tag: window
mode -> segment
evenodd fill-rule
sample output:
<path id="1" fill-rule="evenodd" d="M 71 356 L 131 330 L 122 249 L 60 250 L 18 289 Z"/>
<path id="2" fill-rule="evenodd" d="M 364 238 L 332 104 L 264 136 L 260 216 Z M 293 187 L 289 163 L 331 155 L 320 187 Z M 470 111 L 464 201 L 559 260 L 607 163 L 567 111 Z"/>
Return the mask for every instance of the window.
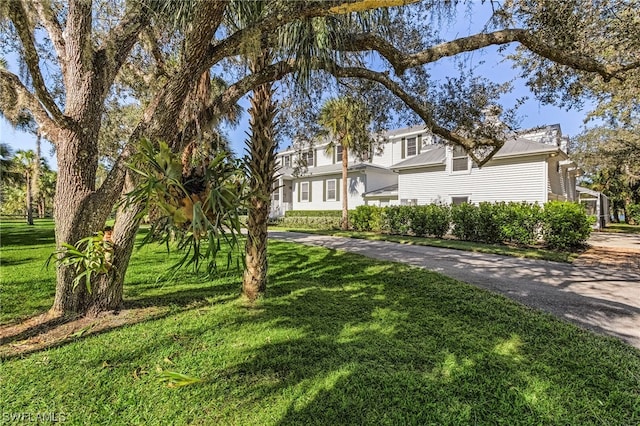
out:
<path id="1" fill-rule="evenodd" d="M 300 197 L 301 201 L 309 201 L 309 182 L 302 182 L 300 185 L 300 190 L 301 192 Z"/>
<path id="2" fill-rule="evenodd" d="M 406 140 L 407 148 L 406 152 L 408 157 L 409 156 L 413 156 L 417 154 L 417 141 L 415 137 Z"/>
<path id="3" fill-rule="evenodd" d="M 469 170 L 468 157 L 464 149 L 464 148 L 456 146 L 452 150 L 452 171 L 455 172 L 461 171 L 465 171 Z"/>
<path id="4" fill-rule="evenodd" d="M 401 199 L 400 201 L 400 205 L 405 206 L 417 206 L 417 199 Z"/>
<path id="5" fill-rule="evenodd" d="M 314 165 L 314 153 L 313 149 L 308 151 L 302 153 L 302 163 L 308 167 Z"/>
<path id="6" fill-rule="evenodd" d="M 342 160 L 343 147 L 341 145 L 337 145 L 336 148 L 336 162 L 341 162 Z"/>
<path id="7" fill-rule="evenodd" d="M 279 201 L 279 185 L 277 181 L 273 183 L 272 192 L 272 200 L 275 201 Z"/>
<path id="8" fill-rule="evenodd" d="M 330 179 L 332 180 L 327 180 L 327 184 L 326 189 L 327 187 L 326 199 L 329 201 L 335 201 L 336 199 L 336 179 Z"/>
<path id="9" fill-rule="evenodd" d="M 451 204 L 454 205 L 458 205 L 466 203 L 470 202 L 469 201 L 469 197 L 467 196 L 455 196 L 451 197 Z"/>
<path id="10" fill-rule="evenodd" d="M 289 155 L 287 155 L 283 157 L 283 166 L 286 167 L 291 167 L 291 156 Z"/>

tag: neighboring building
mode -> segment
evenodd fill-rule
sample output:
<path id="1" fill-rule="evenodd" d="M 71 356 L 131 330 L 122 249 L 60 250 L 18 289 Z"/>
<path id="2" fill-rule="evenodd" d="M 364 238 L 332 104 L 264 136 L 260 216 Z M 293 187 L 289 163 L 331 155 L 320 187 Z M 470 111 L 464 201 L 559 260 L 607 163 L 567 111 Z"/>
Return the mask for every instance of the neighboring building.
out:
<path id="1" fill-rule="evenodd" d="M 518 135 L 505 143 L 502 149 L 482 168 L 477 168 L 463 150 L 445 145 L 421 126 L 390 131 L 385 134 L 386 140 L 380 151 L 370 155 L 368 161 L 349 164 L 349 209 L 362 205 L 426 204 L 436 202 L 451 204 L 466 202 L 499 201 L 523 201 L 544 203 L 551 200 L 577 200 L 575 180 L 580 171 L 566 154 L 567 138 L 562 137 L 559 124 Z M 303 151 L 288 149 L 278 153 L 277 160 L 281 168 L 278 177 L 277 188 L 272 197 L 272 216 L 282 216 L 286 210 L 341 210 L 341 152 L 326 153 L 326 144 Z M 304 172 L 294 177 L 293 170 L 301 157 L 307 166 Z"/>

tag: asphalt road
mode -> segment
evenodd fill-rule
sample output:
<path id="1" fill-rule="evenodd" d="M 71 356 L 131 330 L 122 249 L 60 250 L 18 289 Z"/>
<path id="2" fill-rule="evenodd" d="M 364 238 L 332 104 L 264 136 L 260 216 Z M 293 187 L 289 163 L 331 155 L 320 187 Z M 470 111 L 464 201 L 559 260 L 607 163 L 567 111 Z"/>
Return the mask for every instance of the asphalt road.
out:
<path id="1" fill-rule="evenodd" d="M 640 349 L 640 272 L 626 268 L 582 266 L 554 262 L 477 253 L 431 247 L 418 246 L 379 241 L 374 241 L 280 231 L 269 231 L 269 238 L 347 251 L 378 259 L 405 263 L 437 272 L 491 291 L 502 294 L 525 305 L 548 312 L 580 326 L 602 334 L 616 337 Z"/>

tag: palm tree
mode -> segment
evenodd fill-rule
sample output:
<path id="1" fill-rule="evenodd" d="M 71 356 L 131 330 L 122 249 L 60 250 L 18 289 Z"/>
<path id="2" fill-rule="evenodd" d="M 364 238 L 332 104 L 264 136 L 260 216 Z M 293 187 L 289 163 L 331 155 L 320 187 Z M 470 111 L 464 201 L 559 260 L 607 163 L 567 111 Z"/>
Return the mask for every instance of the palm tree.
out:
<path id="1" fill-rule="evenodd" d="M 22 150 L 16 151 L 14 166 L 17 171 L 25 178 L 26 186 L 26 198 L 27 222 L 29 225 L 33 225 L 33 211 L 32 207 L 33 197 L 33 178 L 36 173 L 37 168 L 36 161 L 36 154 L 31 150 L 26 151 Z"/>
<path id="2" fill-rule="evenodd" d="M 347 182 L 348 174 L 349 156 L 350 152 L 360 159 L 364 158 L 370 152 L 373 141 L 369 129 L 371 121 L 371 116 L 365 105 L 353 97 L 345 96 L 327 100 L 321 108 L 318 120 L 323 129 L 320 135 L 330 138 L 327 147 L 327 152 L 333 153 L 339 146 L 342 150 L 342 213 L 341 226 L 342 230 L 348 230 L 348 186 Z"/>
<path id="3" fill-rule="evenodd" d="M 275 122 L 279 108 L 273 97 L 274 92 L 272 82 L 256 88 L 251 97 L 249 154 L 247 161 L 248 185 L 249 194 L 247 228 L 248 232 L 245 250 L 245 269 L 243 277 L 243 295 L 252 301 L 264 294 L 267 286 L 267 222 L 270 209 L 270 196 L 274 186 L 275 156 L 277 146 Z M 288 59 L 296 65 L 296 82 L 302 86 L 308 85 L 315 61 L 338 61 L 339 56 L 328 41 L 338 42 L 344 39 L 353 25 L 368 26 L 387 13 L 381 9 L 362 14 L 357 20 L 346 10 L 328 18 L 316 18 L 302 19 L 279 28 L 277 35 L 277 46 L 273 48 L 266 47 L 267 38 L 261 36 L 253 46 L 249 47 L 246 56 L 248 67 L 252 73 L 259 73 L 272 63 L 274 59 Z M 255 1 L 251 2 L 237 0 L 232 2 L 229 26 L 234 29 L 249 28 L 262 17 L 265 12 L 273 8 L 280 0 Z"/>

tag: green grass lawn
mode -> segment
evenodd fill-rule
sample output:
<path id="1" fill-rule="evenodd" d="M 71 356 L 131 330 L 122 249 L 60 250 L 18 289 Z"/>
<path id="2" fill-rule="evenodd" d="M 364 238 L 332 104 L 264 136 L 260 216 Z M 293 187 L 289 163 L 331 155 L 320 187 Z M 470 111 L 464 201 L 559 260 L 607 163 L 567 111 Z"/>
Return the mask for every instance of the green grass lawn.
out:
<path id="1" fill-rule="evenodd" d="M 67 424 L 144 425 L 381 424 L 499 424 L 628 425 L 640 423 L 640 352 L 616 340 L 601 337 L 489 293 L 438 274 L 398 264 L 371 260 L 354 254 L 281 242 L 270 242 L 269 296 L 250 308 L 239 300 L 240 272 L 207 282 L 184 272 L 172 283 L 156 284 L 155 279 L 166 267 L 167 256 L 160 247 L 149 247 L 134 253 L 125 291 L 127 307 L 158 305 L 167 308 L 161 317 L 95 334 L 89 333 L 61 346 L 2 361 L 0 403 L 3 413 L 64 413 Z M 53 290 L 53 271 L 41 272 L 41 266 L 53 246 L 51 228 L 44 223 L 33 228 L 2 225 L 2 285 L 11 291 L 8 297 L 21 299 L 5 311 L 6 296 L 3 289 L 3 323 L 48 307 Z M 182 387 L 167 387 L 160 371 L 172 371 L 199 378 L 201 382 Z"/>
<path id="2" fill-rule="evenodd" d="M 602 232 L 625 233 L 640 234 L 640 225 L 631 225 L 623 223 L 611 223 L 601 230 Z"/>
<path id="3" fill-rule="evenodd" d="M 489 244 L 467 241 L 463 241 L 451 239 L 444 239 L 382 234 L 373 232 L 330 230 L 304 229 L 293 229 L 281 228 L 289 231 L 300 232 L 323 235 L 329 235 L 369 240 L 397 242 L 397 243 L 436 247 L 483 253 L 544 260 L 569 263 L 573 262 L 579 255 L 579 253 L 549 250 L 541 248 L 508 246 L 503 244 Z"/>

